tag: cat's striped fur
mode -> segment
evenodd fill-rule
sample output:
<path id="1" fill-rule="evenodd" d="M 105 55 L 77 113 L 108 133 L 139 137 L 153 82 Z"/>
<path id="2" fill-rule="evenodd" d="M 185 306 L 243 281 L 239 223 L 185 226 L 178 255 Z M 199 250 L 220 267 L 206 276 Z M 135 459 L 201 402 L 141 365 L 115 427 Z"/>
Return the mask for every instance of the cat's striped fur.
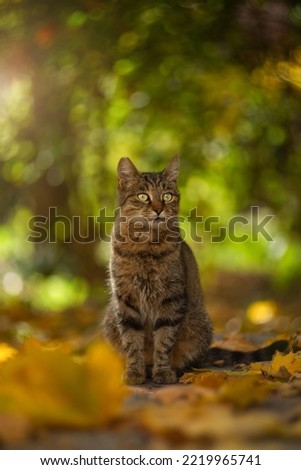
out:
<path id="1" fill-rule="evenodd" d="M 198 367 L 223 357 L 217 349 L 210 349 L 212 334 L 211 322 L 204 305 L 196 261 L 190 247 L 181 239 L 177 223 L 177 217 L 180 197 L 177 185 L 179 161 L 176 156 L 162 173 L 139 173 L 129 158 L 121 158 L 117 169 L 118 183 L 119 212 L 116 218 L 112 235 L 109 277 L 111 296 L 104 322 L 104 335 L 126 359 L 125 381 L 131 385 L 145 382 L 147 371 L 151 371 L 153 381 L 159 383 L 174 383 L 177 378 L 177 372 L 192 367 Z M 270 347 L 262 349 L 260 353 L 225 353 L 224 359 L 229 362 L 229 354 L 233 362 L 244 362 L 266 358 L 266 352 L 271 356 L 276 348 Z"/>
<path id="2" fill-rule="evenodd" d="M 105 335 L 126 358 L 125 380 L 131 384 L 141 383 L 145 381 L 147 368 L 152 370 L 153 380 L 158 383 L 172 383 L 176 381 L 176 371 L 201 360 L 207 353 L 212 337 L 211 323 L 204 305 L 198 275 L 198 269 L 193 255 L 187 244 L 181 239 L 177 225 L 177 216 L 180 196 L 177 188 L 178 170 L 179 165 L 178 158 L 174 159 L 162 173 L 139 173 L 130 160 L 124 157 L 118 164 L 118 189 L 120 210 L 115 222 L 112 238 L 112 252 L 110 266 L 111 299 L 104 323 Z M 147 200 L 143 203 L 139 199 L 138 194 L 147 194 Z M 167 194 L 172 196 L 170 201 L 163 201 Z"/>

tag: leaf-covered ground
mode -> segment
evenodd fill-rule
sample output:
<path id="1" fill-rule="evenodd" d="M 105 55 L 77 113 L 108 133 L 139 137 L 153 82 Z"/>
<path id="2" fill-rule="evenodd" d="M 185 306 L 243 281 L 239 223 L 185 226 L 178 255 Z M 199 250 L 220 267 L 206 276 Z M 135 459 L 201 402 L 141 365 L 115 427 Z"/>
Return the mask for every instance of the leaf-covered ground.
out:
<path id="1" fill-rule="evenodd" d="M 241 364 L 233 370 L 220 367 L 203 370 L 195 370 L 182 376 L 178 384 L 167 386 L 157 386 L 150 382 L 140 387 L 125 387 L 122 382 L 123 363 L 109 347 L 101 341 L 94 341 L 81 354 L 68 342 L 42 344 L 34 340 L 27 340 L 18 351 L 5 343 L 0 344 L 0 440 L 2 448 L 11 449 L 232 449 L 301 449 L 301 366 L 300 333 L 296 332 L 291 342 L 291 351 L 285 354 L 276 353 L 270 362 L 252 364 L 248 366 Z M 234 349 L 247 350 L 255 346 L 240 335 L 233 335 L 229 340 L 218 343 Z"/>

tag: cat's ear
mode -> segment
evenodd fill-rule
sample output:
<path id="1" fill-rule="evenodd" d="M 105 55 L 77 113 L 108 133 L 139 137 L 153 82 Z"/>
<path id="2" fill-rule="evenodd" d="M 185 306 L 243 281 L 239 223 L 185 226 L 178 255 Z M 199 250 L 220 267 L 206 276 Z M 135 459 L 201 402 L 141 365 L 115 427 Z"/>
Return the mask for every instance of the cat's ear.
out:
<path id="1" fill-rule="evenodd" d="M 139 173 L 138 171 L 130 159 L 126 157 L 122 157 L 124 158 L 121 158 L 118 164 L 117 169 L 118 183 L 122 186 L 127 183 L 127 182 L 137 178 L 138 175 L 139 177 Z"/>
<path id="2" fill-rule="evenodd" d="M 163 172 L 163 174 L 168 180 L 176 183 L 178 181 L 179 171 L 179 167 L 180 161 L 179 156 L 175 156 L 168 165 Z"/>

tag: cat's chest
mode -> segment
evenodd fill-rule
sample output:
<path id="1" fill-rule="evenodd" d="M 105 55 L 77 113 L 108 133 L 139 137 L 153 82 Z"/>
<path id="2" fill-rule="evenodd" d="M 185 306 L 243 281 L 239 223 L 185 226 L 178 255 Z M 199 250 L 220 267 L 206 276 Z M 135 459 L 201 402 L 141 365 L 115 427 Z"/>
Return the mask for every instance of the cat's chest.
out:
<path id="1" fill-rule="evenodd" d="M 151 263 L 149 264 L 145 263 L 140 269 L 135 270 L 132 280 L 132 290 L 134 298 L 135 298 L 142 316 L 147 321 L 154 322 L 158 315 L 162 301 L 168 294 L 168 280 L 163 268 L 159 266 L 155 266 Z M 172 276 L 171 272 L 168 277 Z"/>
<path id="2" fill-rule="evenodd" d="M 170 285 L 176 283 L 178 279 L 182 277 L 181 268 L 181 264 L 177 258 L 161 261 L 163 260 L 143 259 L 138 259 L 134 257 L 132 259 L 128 259 L 126 263 L 118 261 L 114 264 L 114 271 L 117 275 L 119 288 L 125 292 L 125 290 L 131 293 L 131 297 L 135 299 L 142 311 L 156 309 L 161 303 L 163 299 L 169 296 Z"/>
<path id="3" fill-rule="evenodd" d="M 129 281 L 136 296 L 141 302 L 146 303 L 152 303 L 159 297 L 157 296 L 163 295 L 166 288 L 166 275 L 164 267 L 160 263 L 156 263 L 144 260 L 143 262 L 138 262 L 133 260 L 131 264 L 131 276 Z"/>

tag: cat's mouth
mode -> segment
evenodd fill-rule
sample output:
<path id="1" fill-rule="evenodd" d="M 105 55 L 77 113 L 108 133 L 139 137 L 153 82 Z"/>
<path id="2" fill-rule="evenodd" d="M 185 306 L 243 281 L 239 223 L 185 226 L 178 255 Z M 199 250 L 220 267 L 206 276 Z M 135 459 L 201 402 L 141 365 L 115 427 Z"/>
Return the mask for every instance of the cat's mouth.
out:
<path id="1" fill-rule="evenodd" d="M 166 217 L 162 215 L 159 215 L 154 217 L 151 220 L 152 224 L 153 223 L 165 222 L 166 218 Z"/>

